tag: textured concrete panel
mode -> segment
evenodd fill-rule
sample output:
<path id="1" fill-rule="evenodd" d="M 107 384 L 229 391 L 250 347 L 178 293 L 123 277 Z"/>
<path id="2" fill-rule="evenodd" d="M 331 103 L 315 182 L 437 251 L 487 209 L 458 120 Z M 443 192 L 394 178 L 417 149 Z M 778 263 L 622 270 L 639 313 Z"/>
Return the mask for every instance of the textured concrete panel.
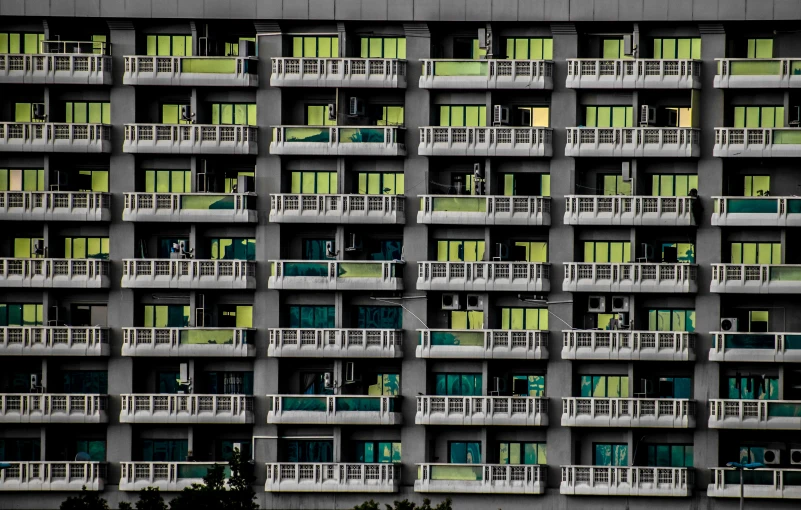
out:
<path id="1" fill-rule="evenodd" d="M 466 0 L 466 20 L 483 21 L 490 21 L 492 16 L 492 4 L 496 2 L 490 2 L 483 0 Z"/>
<path id="2" fill-rule="evenodd" d="M 308 17 L 311 19 L 345 19 L 338 17 L 335 0 L 308 0 Z M 286 12 L 286 5 L 285 10 Z"/>
<path id="3" fill-rule="evenodd" d="M 670 2 L 666 2 L 668 5 L 668 13 L 667 18 L 670 20 L 682 20 L 691 19 L 693 0 L 671 0 Z"/>
<path id="4" fill-rule="evenodd" d="M 48 16 L 50 12 L 50 0 L 28 0 L 25 2 L 24 15 L 29 16 Z"/>
<path id="5" fill-rule="evenodd" d="M 467 0 L 439 0 L 439 14 L 438 19 L 445 21 L 466 21 L 466 4 Z"/>
<path id="6" fill-rule="evenodd" d="M 191 18 L 197 14 L 195 14 L 197 7 L 196 0 L 177 0 L 177 5 L 178 17 L 185 18 Z M 154 17 L 155 15 L 155 4 L 154 7 Z"/>
<path id="7" fill-rule="evenodd" d="M 212 18 L 225 19 L 230 18 L 230 5 L 233 0 L 228 1 L 212 0 L 204 0 L 204 14 L 206 18 Z M 159 0 L 154 0 L 154 4 L 158 3 Z"/>
<path id="8" fill-rule="evenodd" d="M 187 4 L 186 0 L 177 0 L 173 1 L 164 1 L 166 2 L 158 1 L 152 3 L 152 16 L 155 18 L 176 18 L 179 16 L 188 16 L 190 17 L 198 15 L 196 14 L 186 14 L 189 13 L 196 13 L 197 9 L 197 3 L 195 2 L 191 9 L 188 9 L 181 13 L 179 7 L 182 2 Z"/>
<path id="9" fill-rule="evenodd" d="M 643 20 L 648 21 L 659 21 L 667 19 L 668 9 L 668 2 L 661 0 L 643 0 Z"/>
<path id="10" fill-rule="evenodd" d="M 438 20 L 440 11 L 439 0 L 414 0 L 414 19 L 423 21 Z"/>
<path id="11" fill-rule="evenodd" d="M 741 20 L 745 19 L 745 0 L 727 0 L 723 2 L 719 2 L 718 11 L 718 18 L 721 20 Z"/>
<path id="12" fill-rule="evenodd" d="M 621 19 L 630 20 L 641 20 L 643 15 L 643 4 L 641 0 L 619 0 L 618 13 Z"/>
<path id="13" fill-rule="evenodd" d="M 257 17 L 263 19 L 271 19 L 275 20 L 283 18 L 283 4 L 282 0 L 257 0 Z"/>
<path id="14" fill-rule="evenodd" d="M 388 3 L 388 15 L 389 19 L 407 21 L 412 20 L 414 16 L 414 0 L 390 0 Z"/>
<path id="15" fill-rule="evenodd" d="M 81 17 L 96 17 L 100 16 L 100 0 L 75 0 L 75 15 Z"/>
<path id="16" fill-rule="evenodd" d="M 389 0 L 361 0 L 361 19 L 368 20 L 385 20 L 390 19 L 397 20 L 397 18 L 392 18 L 388 17 L 388 6 Z"/>
<path id="17" fill-rule="evenodd" d="M 536 21 L 543 20 L 545 16 L 545 0 L 522 0 L 518 2 L 518 19 L 522 21 Z"/>
<path id="18" fill-rule="evenodd" d="M 623 19 L 632 19 L 627 13 L 619 12 L 619 0 L 595 0 L 594 5 L 594 21 L 615 21 Z"/>
<path id="19" fill-rule="evenodd" d="M 708 0 L 704 1 L 695 1 L 693 4 L 693 19 L 701 21 L 715 20 L 717 16 L 719 0 Z"/>
<path id="20" fill-rule="evenodd" d="M 594 14 L 594 2 L 583 0 L 570 0 L 569 6 L 570 12 L 570 17 L 571 21 L 592 21 Z"/>
<path id="21" fill-rule="evenodd" d="M 543 19 L 549 21 L 566 21 L 570 20 L 570 4 L 564 0 L 544 0 L 544 10 Z"/>
<path id="22" fill-rule="evenodd" d="M 152 8 L 151 1 L 145 0 L 125 0 L 125 16 L 129 17 L 151 18 L 152 14 Z M 153 0 L 155 2 L 162 1 L 164 0 Z"/>
<path id="23" fill-rule="evenodd" d="M 797 0 L 774 0 L 774 19 L 786 19 L 801 18 L 801 3 Z"/>
<path id="24" fill-rule="evenodd" d="M 495 0 L 490 7 L 492 7 L 491 18 L 494 21 L 516 21 L 518 18 L 518 0 Z"/>
<path id="25" fill-rule="evenodd" d="M 59 0 L 54 2 L 50 6 L 50 15 L 55 16 L 75 16 L 75 0 Z"/>
<path id="26" fill-rule="evenodd" d="M 310 14 L 310 9 L 309 0 L 283 0 L 283 15 L 284 19 L 308 19 Z M 325 4 L 318 6 L 323 8 L 327 14 L 329 8 L 332 14 L 328 15 L 333 17 L 333 0 L 318 0 L 315 3 Z M 330 7 L 326 6 L 330 3 Z M 326 15 L 321 15 L 321 17 Z"/>
<path id="27" fill-rule="evenodd" d="M 772 20 L 774 15 L 774 6 L 772 1 L 760 0 L 746 0 L 746 19 L 751 20 Z"/>
<path id="28" fill-rule="evenodd" d="M 230 9 L 230 17 L 232 18 L 253 19 L 256 15 L 256 0 L 231 0 Z"/>
<path id="29" fill-rule="evenodd" d="M 25 0 L 3 0 L 0 4 L 0 16 L 20 16 L 24 15 L 25 11 Z"/>
<path id="30" fill-rule="evenodd" d="M 100 5 L 101 12 L 101 16 L 108 17 L 125 17 L 125 0 L 103 0 Z"/>
<path id="31" fill-rule="evenodd" d="M 358 20 L 362 19 L 361 14 L 361 0 L 335 0 L 335 15 L 337 20 Z"/>

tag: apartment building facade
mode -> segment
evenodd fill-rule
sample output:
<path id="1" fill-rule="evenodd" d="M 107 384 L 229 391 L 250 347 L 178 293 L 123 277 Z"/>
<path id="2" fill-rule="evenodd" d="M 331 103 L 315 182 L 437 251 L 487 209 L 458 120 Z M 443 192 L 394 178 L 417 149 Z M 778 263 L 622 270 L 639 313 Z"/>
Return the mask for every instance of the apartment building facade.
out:
<path id="1" fill-rule="evenodd" d="M 116 504 L 153 485 L 169 498 L 239 450 L 253 461 L 257 499 L 262 508 L 350 508 L 366 500 L 445 499 L 461 508 L 735 508 L 741 477 L 727 462 L 759 463 L 743 475 L 746 504 L 795 509 L 801 496 L 801 334 L 795 297 L 801 290 L 801 201 L 793 159 L 801 155 L 801 41 L 801 3 L 780 0 L 656 2 L 645 0 L 277 1 L 41 2 L 20 0 L 0 4 L 0 508 L 54 508 L 84 486 Z"/>

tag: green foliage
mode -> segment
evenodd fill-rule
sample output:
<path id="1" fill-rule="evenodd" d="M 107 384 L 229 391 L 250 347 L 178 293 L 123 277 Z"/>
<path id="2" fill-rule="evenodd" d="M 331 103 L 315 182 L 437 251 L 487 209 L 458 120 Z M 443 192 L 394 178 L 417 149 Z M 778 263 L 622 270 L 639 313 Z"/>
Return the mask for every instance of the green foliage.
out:
<path id="1" fill-rule="evenodd" d="M 222 465 L 216 465 L 208 470 L 207 474 L 203 479 L 204 484 L 194 484 L 190 487 L 184 489 L 170 504 L 170 510 L 256 510 L 260 507 L 255 502 L 256 497 L 251 485 L 254 480 L 250 463 L 242 460 L 238 448 L 234 453 L 229 465 L 231 469 L 231 476 L 228 481 L 229 489 L 225 487 L 224 470 Z M 151 510 L 148 506 L 147 510 Z"/>
<path id="2" fill-rule="evenodd" d="M 139 493 L 139 499 L 136 503 L 135 506 L 137 510 L 167 510 L 168 508 L 163 499 L 158 488 L 152 487 L 143 488 Z"/>
<path id="3" fill-rule="evenodd" d="M 106 500 L 99 497 L 98 493 L 87 491 L 86 487 L 83 485 L 81 494 L 79 496 L 69 497 L 60 505 L 60 510 L 110 510 Z"/>
<path id="4" fill-rule="evenodd" d="M 418 506 L 414 503 L 407 500 L 399 501 L 394 501 L 393 505 L 385 504 L 386 510 L 452 510 L 452 502 L 449 498 L 432 508 L 430 500 L 426 498 L 421 506 Z M 354 507 L 353 510 L 379 510 L 379 504 L 372 500 L 370 500 Z"/>
<path id="5" fill-rule="evenodd" d="M 133 510 L 133 508 L 130 503 L 126 502 L 120 502 L 119 505 L 119 510 Z"/>
<path id="6" fill-rule="evenodd" d="M 380 510 L 379 507 L 378 503 L 371 499 L 371 500 L 363 503 L 354 507 L 353 510 Z"/>

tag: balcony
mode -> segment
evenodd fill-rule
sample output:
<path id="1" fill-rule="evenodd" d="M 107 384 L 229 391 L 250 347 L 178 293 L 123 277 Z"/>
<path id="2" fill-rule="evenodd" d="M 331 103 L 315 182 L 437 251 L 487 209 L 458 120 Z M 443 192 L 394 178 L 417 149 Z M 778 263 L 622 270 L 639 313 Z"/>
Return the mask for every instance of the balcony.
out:
<path id="1" fill-rule="evenodd" d="M 674 263 L 565 263 L 565 277 L 562 288 L 565 292 L 666 293 L 697 293 L 697 266 L 693 264 Z"/>
<path id="2" fill-rule="evenodd" d="M 563 408 L 561 422 L 562 427 L 599 427 L 630 428 L 634 427 L 686 429 L 695 427 L 695 402 L 687 399 L 653 398 L 604 398 L 568 397 L 562 399 Z"/>
<path id="3" fill-rule="evenodd" d="M 258 155 L 257 127 L 240 125 L 158 124 L 125 124 L 123 153 L 156 154 L 243 155 Z"/>
<path id="4" fill-rule="evenodd" d="M 51 54 L 0 54 L 0 84 L 32 84 L 105 85 L 112 85 L 113 81 L 111 56 L 95 54 Z"/>
<path id="5" fill-rule="evenodd" d="M 269 221 L 275 223 L 309 223 L 340 224 L 405 225 L 405 197 L 401 195 L 361 195 L 351 194 L 329 195 L 274 194 L 270 198 L 270 206 Z"/>
<path id="6" fill-rule="evenodd" d="M 314 464 L 304 463 L 270 463 L 265 466 L 267 470 L 265 488 L 265 492 L 348 493 L 397 493 L 400 485 L 400 465 L 396 464 L 336 463 L 318 463 Z"/>
<path id="7" fill-rule="evenodd" d="M 329 395 L 267 395 L 268 407 L 267 424 L 344 425 L 402 425 L 402 418 L 399 397 L 385 396 Z"/>
<path id="8" fill-rule="evenodd" d="M 796 157 L 801 156 L 801 129 L 795 128 L 715 128 L 715 143 L 713 150 L 713 157 L 754 157 L 758 158 L 775 157 Z"/>
<path id="9" fill-rule="evenodd" d="M 755 470 L 742 470 L 742 498 L 756 498 L 773 500 L 780 499 L 801 499 L 801 469 L 774 469 L 768 467 Z M 711 468 L 713 478 L 707 489 L 707 497 L 712 498 L 720 497 L 741 498 L 741 488 L 740 471 L 731 468 L 717 467 Z M 769 506 L 768 502 L 763 505 Z"/>
<path id="10" fill-rule="evenodd" d="M 135 394 L 120 395 L 122 404 L 120 415 L 120 423 L 153 424 L 254 424 L 254 397 L 241 395 L 211 395 L 193 394 L 187 395 Z"/>
<path id="11" fill-rule="evenodd" d="M 629 90 L 640 89 L 701 89 L 701 61 L 696 60 L 638 59 L 568 59 L 568 74 L 565 87 L 573 89 L 625 89 Z"/>
<path id="12" fill-rule="evenodd" d="M 267 356 L 272 357 L 297 358 L 319 358 L 336 359 L 341 358 L 355 359 L 403 358 L 402 344 L 403 330 L 399 329 L 343 329 L 271 328 Z"/>
<path id="13" fill-rule="evenodd" d="M 747 333 L 725 332 L 713 332 L 713 344 L 709 352 L 709 360 L 718 362 L 739 361 L 751 362 L 792 363 L 801 363 L 801 333 Z"/>
<path id="14" fill-rule="evenodd" d="M 0 423 L 7 424 L 36 423 L 68 423 L 77 424 L 82 423 L 89 424 L 108 423 L 107 409 L 108 405 L 108 396 L 92 394 L 32 394 L 0 394 Z"/>
<path id="15" fill-rule="evenodd" d="M 405 128 L 393 126 L 289 126 L 285 125 L 273 127 L 273 139 L 270 146 L 271 155 L 331 156 L 365 156 L 369 157 L 406 156 L 405 137 Z"/>
<path id="16" fill-rule="evenodd" d="M 258 223 L 258 213 L 256 209 L 256 193 L 125 193 L 125 202 L 123 212 L 123 221 L 158 222 L 195 222 L 218 223 Z"/>
<path id="17" fill-rule="evenodd" d="M 396 291 L 403 290 L 402 270 L 403 262 L 363 261 L 302 261 L 282 260 L 280 261 L 270 261 L 271 267 L 271 274 L 268 281 L 268 289 L 293 290 L 358 290 L 371 291 L 375 290 Z"/>
<path id="18" fill-rule="evenodd" d="M 5 462 L 10 466 L 0 470 L 0 492 L 7 491 L 30 491 L 34 492 L 67 491 L 80 491 L 84 488 L 88 491 L 104 491 L 107 464 L 101 462 Z"/>
<path id="19" fill-rule="evenodd" d="M 712 278 L 710 290 L 715 293 L 750 294 L 778 294 L 797 293 L 801 292 L 801 265 L 778 264 L 766 265 L 712 264 Z"/>
<path id="20" fill-rule="evenodd" d="M 564 155 L 574 157 L 659 157 L 663 158 L 686 157 L 700 157 L 700 130 L 689 128 L 674 128 L 652 127 L 628 128 L 588 128 L 576 127 L 567 129 L 567 142 Z"/>
<path id="21" fill-rule="evenodd" d="M 109 329 L 104 327 L 38 326 L 8 326 L 0 328 L 0 356 L 83 356 L 102 357 L 110 355 L 109 339 L 110 333 Z"/>
<path id="22" fill-rule="evenodd" d="M 254 57 L 198 56 L 185 57 L 171 56 L 124 56 L 125 70 L 123 76 L 123 85 L 145 85 L 199 87 L 211 86 L 230 87 L 257 87 L 259 83 L 258 76 L 258 59 Z"/>
<path id="23" fill-rule="evenodd" d="M 119 491 L 136 492 L 149 487 L 153 487 L 164 492 L 176 492 L 192 486 L 192 484 L 203 484 L 203 478 L 216 463 L 185 462 L 120 462 L 121 476 L 119 487 Z M 230 468 L 227 463 L 217 463 L 217 465 L 223 465 L 226 484 L 231 475 Z"/>
<path id="24" fill-rule="evenodd" d="M 73 153 L 110 153 L 112 146 L 110 138 L 111 132 L 111 126 L 102 124 L 84 124 L 48 123 L 38 122 L 34 123 L 0 122 L 0 152 Z"/>
<path id="25" fill-rule="evenodd" d="M 692 212 L 693 197 L 623 196 L 585 195 L 567 195 L 566 200 L 566 210 L 564 216 L 564 223 L 569 225 L 628 226 L 695 226 L 695 221 Z"/>
<path id="26" fill-rule="evenodd" d="M 546 427 L 548 423 L 548 399 L 541 397 L 518 396 L 514 397 L 500 396 L 417 396 L 417 402 L 416 425 L 479 426 L 541 426 Z"/>
<path id="27" fill-rule="evenodd" d="M 520 127 L 420 127 L 420 140 L 417 153 L 422 156 L 479 156 L 530 157 L 551 157 L 553 152 L 552 147 L 552 129 L 548 128 Z"/>
<path id="28" fill-rule="evenodd" d="M 511 60 L 489 59 L 478 60 L 468 59 L 422 59 L 422 72 L 419 82 L 419 89 L 467 89 L 490 90 L 502 89 L 539 90 L 553 90 L 553 62 L 544 60 Z"/>
<path id="29" fill-rule="evenodd" d="M 416 358 L 437 359 L 548 359 L 548 332 L 536 330 L 488 330 L 420 329 L 419 334 L 419 341 L 416 351 Z"/>
<path id="30" fill-rule="evenodd" d="M 614 331 L 592 330 L 564 330 L 563 339 L 562 359 L 579 360 L 625 360 L 648 361 L 692 361 L 696 360 L 695 351 L 695 334 L 687 332 L 653 331 L 636 331 L 620 330 Z"/>
<path id="31" fill-rule="evenodd" d="M 136 357 L 188 357 L 241 358 L 254 357 L 256 352 L 255 341 L 255 330 L 240 328 L 223 328 L 187 327 L 185 328 L 123 328 L 123 337 L 122 355 Z"/>
<path id="32" fill-rule="evenodd" d="M 761 430 L 786 430 L 801 431 L 801 401 L 775 400 L 746 400 L 724 399 L 709 399 L 709 406 L 710 411 L 708 426 L 712 429 Z"/>
<path id="33" fill-rule="evenodd" d="M 109 288 L 110 284 L 109 276 L 110 270 L 109 261 L 94 259 L 52 259 L 38 258 L 34 259 L 14 258 L 0 258 L 0 288 L 89 288 L 94 289 Z"/>
<path id="34" fill-rule="evenodd" d="M 123 273 L 121 284 L 123 288 L 197 289 L 238 289 L 256 289 L 256 263 L 252 261 L 236 260 L 161 259 L 123 259 Z"/>
<path id="35" fill-rule="evenodd" d="M 551 222 L 550 213 L 550 197 L 530 196 L 464 196 L 442 195 L 420 195 L 421 205 L 417 215 L 417 222 L 422 224 L 491 225 L 549 226 Z"/>
<path id="36" fill-rule="evenodd" d="M 427 463 L 418 465 L 418 476 L 413 488 L 415 492 L 475 494 L 489 495 L 498 494 L 526 494 L 530 495 L 545 494 L 546 488 L 546 471 L 545 466 L 537 465 L 505 465 L 483 464 L 441 464 Z"/>
<path id="37" fill-rule="evenodd" d="M 281 58 L 272 58 L 272 72 L 270 78 L 270 87 L 316 87 L 339 88 L 406 88 L 406 61 L 397 59 L 351 58 L 306 58 L 285 57 Z"/>
<path id="38" fill-rule="evenodd" d="M 711 220 L 712 226 L 782 227 L 796 227 L 801 226 L 801 198 L 793 197 L 769 197 L 714 197 L 714 208 Z"/>
<path id="39" fill-rule="evenodd" d="M 417 290 L 436 291 L 455 291 L 484 292 L 495 291 L 550 292 L 550 264 L 546 263 L 512 262 L 439 262 L 429 261 L 418 263 L 418 271 Z"/>
<path id="40" fill-rule="evenodd" d="M 691 497 L 694 485 L 694 471 L 690 468 L 652 467 L 573 466 L 562 466 L 562 479 L 559 492 L 564 495 L 609 496 L 676 497 Z"/>
<path id="41" fill-rule="evenodd" d="M 100 221 L 107 222 L 111 220 L 111 214 L 110 207 L 111 195 L 106 193 L 82 192 L 9 191 L 2 191 L 0 195 L 0 219 L 8 221 Z"/>
<path id="42" fill-rule="evenodd" d="M 801 88 L 801 60 L 776 58 L 770 59 L 724 58 L 717 58 L 717 74 L 714 79 L 714 87 L 725 89 L 735 88 L 764 89 L 776 88 L 780 89 Z"/>

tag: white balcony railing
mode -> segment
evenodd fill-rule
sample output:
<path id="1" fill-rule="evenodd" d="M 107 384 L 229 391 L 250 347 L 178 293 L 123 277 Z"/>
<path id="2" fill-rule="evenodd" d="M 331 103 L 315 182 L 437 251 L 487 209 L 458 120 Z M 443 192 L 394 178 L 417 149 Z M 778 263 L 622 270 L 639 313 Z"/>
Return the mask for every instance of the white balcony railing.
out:
<path id="1" fill-rule="evenodd" d="M 123 152 L 128 153 L 189 154 L 252 155 L 258 154 L 257 134 L 258 130 L 256 126 L 236 125 L 165 124 L 125 124 Z"/>
<path id="2" fill-rule="evenodd" d="M 403 195 L 319 194 L 272 194 L 270 198 L 270 221 L 276 223 L 314 223 L 337 224 L 405 224 L 405 199 Z"/>
<path id="3" fill-rule="evenodd" d="M 553 130 L 549 128 L 527 127 L 435 127 L 420 127 L 420 140 L 418 150 L 418 155 L 431 156 L 509 156 L 532 157 L 549 157 L 553 155 L 552 142 Z"/>
<path id="4" fill-rule="evenodd" d="M 465 196 L 443 195 L 420 195 L 421 205 L 417 215 L 418 223 L 429 224 L 468 224 L 538 226 L 548 226 L 551 222 L 550 212 L 551 208 L 551 202 L 550 197 L 533 196 Z"/>
<path id="5" fill-rule="evenodd" d="M 709 428 L 716 429 L 785 430 L 801 431 L 801 400 L 751 400 L 729 399 L 709 399 Z"/>
<path id="6" fill-rule="evenodd" d="M 110 138 L 112 126 L 103 124 L 53 123 L 36 122 L 32 123 L 8 122 L 0 122 L 0 151 L 27 152 L 101 153 L 110 153 L 112 147 Z"/>
<path id="7" fill-rule="evenodd" d="M 693 293 L 697 292 L 697 266 L 693 264 L 675 263 L 565 263 L 565 276 L 563 286 L 563 290 L 567 292 L 614 292 Z"/>
<path id="8" fill-rule="evenodd" d="M 108 396 L 92 394 L 16 394 L 2 393 L 0 397 L 0 423 L 108 423 L 108 417 L 106 412 L 108 405 Z"/>
<path id="9" fill-rule="evenodd" d="M 192 288 L 205 289 L 254 289 L 256 285 L 256 263 L 252 261 L 234 260 L 163 259 L 123 259 L 123 274 L 121 284 L 123 288 L 171 288 L 188 289 Z"/>
<path id="10" fill-rule="evenodd" d="M 801 227 L 801 197 L 758 196 L 754 197 L 738 196 L 713 196 L 714 206 L 711 222 L 713 226 L 781 227 Z"/>
<path id="11" fill-rule="evenodd" d="M 548 346 L 548 331 L 532 330 L 488 330 L 418 329 L 419 341 L 416 350 L 416 358 L 461 359 L 548 359 L 549 355 Z"/>
<path id="12" fill-rule="evenodd" d="M 798 59 L 778 58 L 716 58 L 717 64 L 717 73 L 714 79 L 714 88 L 734 88 L 765 89 L 776 88 L 780 89 L 801 88 L 801 77 L 798 73 Z"/>
<path id="13" fill-rule="evenodd" d="M 137 423 L 156 424 L 171 423 L 194 424 L 254 424 L 254 397 L 241 395 L 213 395 L 193 394 L 185 395 L 139 394 L 121 394 L 120 423 Z"/>
<path id="14" fill-rule="evenodd" d="M 150 486 L 166 492 L 176 492 L 192 486 L 192 484 L 202 484 L 204 476 L 214 467 L 215 463 L 187 462 L 120 462 L 121 476 L 119 487 L 119 491 L 137 492 Z M 227 463 L 216 463 L 224 467 L 225 486 L 230 475 Z"/>
<path id="15" fill-rule="evenodd" d="M 273 135 L 269 153 L 276 155 L 331 156 L 365 156 L 369 157 L 406 156 L 405 135 L 405 128 L 400 126 L 304 126 L 281 125 L 273 127 Z"/>
<path id="16" fill-rule="evenodd" d="M 108 328 L 88 326 L 84 327 L 60 326 L 7 326 L 0 328 L 0 355 L 66 356 L 106 356 L 110 355 L 109 340 L 110 332 Z"/>
<path id="17" fill-rule="evenodd" d="M 548 399 L 544 397 L 515 396 L 417 396 L 417 411 L 414 424 L 423 425 L 481 426 L 499 425 L 520 426 L 548 426 Z"/>
<path id="18" fill-rule="evenodd" d="M 421 59 L 422 71 L 419 81 L 419 89 L 475 89 L 482 90 L 493 89 L 551 90 L 553 86 L 553 62 L 548 60 L 496 59 Z"/>
<path id="19" fill-rule="evenodd" d="M 296 328 L 270 328 L 270 341 L 267 353 L 268 357 L 346 358 L 399 358 L 403 356 L 402 345 L 403 330 L 397 329 L 342 329 L 334 328 L 326 329 Z"/>
<path id="20" fill-rule="evenodd" d="M 712 278 L 710 290 L 714 293 L 759 294 L 773 294 L 796 293 L 801 292 L 801 264 L 712 264 Z"/>
<path id="21" fill-rule="evenodd" d="M 618 330 L 614 331 L 594 330 L 563 330 L 562 359 L 589 360 L 631 360 L 654 361 L 695 361 L 695 334 L 688 332 L 656 331 L 640 331 Z"/>
<path id="22" fill-rule="evenodd" d="M 322 289 L 331 290 L 384 290 L 395 291 L 403 289 L 402 271 L 403 262 L 395 262 L 355 260 L 331 261 L 323 260 L 319 261 L 297 260 L 270 261 L 271 267 L 271 275 L 268 281 L 268 289 L 318 290 Z"/>
<path id="23" fill-rule="evenodd" d="M 274 87 L 317 87 L 340 88 L 356 87 L 361 88 L 406 88 L 406 61 L 397 59 L 361 58 L 314 58 L 278 57 L 272 59 L 272 71 L 269 84 Z"/>
<path id="24" fill-rule="evenodd" d="M 765 467 L 754 470 L 746 470 L 742 471 L 743 481 L 742 486 L 740 480 L 740 473 L 737 469 L 722 467 L 712 467 L 712 482 L 708 486 L 706 497 L 713 498 L 723 497 L 728 498 L 757 498 L 765 500 L 764 506 L 772 506 L 766 501 L 781 499 L 801 499 L 801 469 L 785 469 Z M 758 504 L 754 506 L 762 506 Z"/>
<path id="25" fill-rule="evenodd" d="M 107 193 L 58 191 L 54 192 L 36 191 L 2 191 L 0 195 L 0 219 L 8 221 L 111 221 L 110 207 L 111 195 Z"/>
<path id="26" fill-rule="evenodd" d="M 0 83 L 9 84 L 62 84 L 85 85 L 109 85 L 113 84 L 112 67 L 112 57 L 107 55 L 93 54 L 49 54 L 0 54 Z"/>
<path id="27" fill-rule="evenodd" d="M 108 288 L 110 284 L 109 276 L 110 270 L 109 260 L 87 259 L 61 259 L 39 258 L 32 259 L 18 258 L 0 258 L 0 287 L 31 288 Z"/>
<path id="28" fill-rule="evenodd" d="M 258 87 L 258 57 L 220 56 L 124 56 L 125 68 L 123 76 L 123 85 L 195 86 L 254 87 Z"/>
<path id="29" fill-rule="evenodd" d="M 607 226 L 612 225 L 653 226 L 691 226 L 696 224 L 692 213 L 693 197 L 684 197 L 584 195 L 567 195 L 566 200 L 566 208 L 564 216 L 564 223 L 571 225 L 600 225 Z"/>
<path id="30" fill-rule="evenodd" d="M 122 356 L 151 357 L 254 357 L 256 351 L 254 334 L 255 330 L 243 328 L 208 327 L 186 327 L 182 328 L 123 328 L 123 337 Z"/>
<path id="31" fill-rule="evenodd" d="M 568 59 L 568 74 L 566 82 L 566 88 L 609 89 L 701 89 L 701 60 L 683 59 Z"/>
<path id="32" fill-rule="evenodd" d="M 415 492 L 450 493 L 493 495 L 498 494 L 544 494 L 546 490 L 546 466 L 536 465 L 457 464 L 427 463 L 417 465 L 418 477 L 414 485 Z"/>
<path id="33" fill-rule="evenodd" d="M 400 402 L 398 397 L 388 396 L 341 395 L 267 395 L 268 403 L 267 424 L 354 425 L 402 425 L 402 415 L 400 411 Z"/>
<path id="34" fill-rule="evenodd" d="M 798 157 L 801 153 L 801 131 L 797 128 L 730 128 L 715 128 L 715 142 L 713 150 L 713 157 Z"/>
<path id="35" fill-rule="evenodd" d="M 624 467 L 602 466 L 561 466 L 562 478 L 559 492 L 564 495 L 615 496 L 670 497 L 691 497 L 694 485 L 694 471 L 690 468 L 660 467 Z"/>
<path id="36" fill-rule="evenodd" d="M 254 223 L 258 222 L 258 212 L 256 208 L 256 193 L 124 193 L 123 221 L 164 222 L 189 222 Z"/>
<path id="37" fill-rule="evenodd" d="M 9 466 L 0 470 L 0 491 L 29 491 L 33 492 L 70 491 L 80 491 L 84 489 L 88 491 L 103 491 L 106 481 L 106 464 L 102 462 L 5 462 Z"/>
<path id="38" fill-rule="evenodd" d="M 417 290 L 472 291 L 480 292 L 489 291 L 507 291 L 548 292 L 550 288 L 550 264 L 546 263 L 520 262 L 439 262 L 427 261 L 418 263 Z"/>
<path id="39" fill-rule="evenodd" d="M 393 493 L 399 490 L 401 473 L 400 465 L 387 463 L 377 464 L 357 463 L 268 463 L 265 487 L 265 492 L 340 493 Z"/>
<path id="40" fill-rule="evenodd" d="M 709 360 L 719 362 L 735 361 L 752 362 L 801 363 L 801 333 L 787 332 L 766 332 L 762 333 L 736 332 L 712 332 L 713 344 L 709 351 Z"/>
<path id="41" fill-rule="evenodd" d="M 700 130 L 691 128 L 644 127 L 615 128 L 569 127 L 567 131 L 567 142 L 564 155 L 574 157 L 700 157 Z"/>
<path id="42" fill-rule="evenodd" d="M 636 427 L 659 428 L 695 428 L 695 402 L 687 399 L 653 398 L 611 398 L 565 397 L 562 401 L 562 412 L 561 425 L 567 427 L 621 427 L 625 428 Z"/>

